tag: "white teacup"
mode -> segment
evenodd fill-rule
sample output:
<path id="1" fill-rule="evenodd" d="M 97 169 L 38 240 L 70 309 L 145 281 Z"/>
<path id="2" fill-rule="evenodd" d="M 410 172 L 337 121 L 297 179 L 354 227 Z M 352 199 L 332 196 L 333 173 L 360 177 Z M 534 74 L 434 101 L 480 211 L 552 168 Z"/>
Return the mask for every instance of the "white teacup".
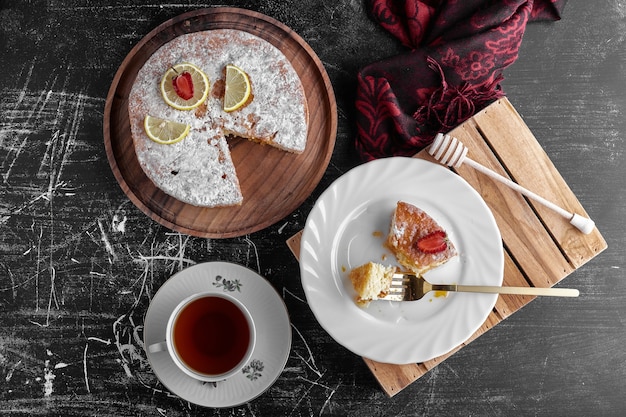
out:
<path id="1" fill-rule="evenodd" d="M 171 314 L 167 324 L 165 341 L 149 345 L 147 350 L 151 353 L 167 351 L 176 365 L 188 375 L 201 381 L 212 382 L 226 379 L 241 371 L 250 359 L 256 343 L 256 332 L 254 322 L 248 310 L 240 301 L 225 293 L 207 293 L 193 295 L 181 301 Z"/>

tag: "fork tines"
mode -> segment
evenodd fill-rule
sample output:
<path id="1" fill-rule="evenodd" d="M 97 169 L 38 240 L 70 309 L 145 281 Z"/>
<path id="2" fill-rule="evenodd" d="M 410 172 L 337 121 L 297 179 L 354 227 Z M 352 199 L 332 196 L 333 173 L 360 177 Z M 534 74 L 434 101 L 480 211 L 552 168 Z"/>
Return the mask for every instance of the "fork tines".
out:
<path id="1" fill-rule="evenodd" d="M 400 273 L 393 274 L 393 276 L 390 288 L 386 296 L 380 298 L 384 300 L 399 301 L 403 301 L 404 299 L 408 278 L 406 278 L 404 274 Z"/>

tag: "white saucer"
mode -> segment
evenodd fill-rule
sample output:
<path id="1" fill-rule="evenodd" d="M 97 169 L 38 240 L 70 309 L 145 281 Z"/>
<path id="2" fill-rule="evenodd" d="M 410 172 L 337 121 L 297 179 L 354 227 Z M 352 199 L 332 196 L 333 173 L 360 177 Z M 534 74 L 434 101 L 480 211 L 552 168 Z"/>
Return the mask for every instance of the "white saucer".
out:
<path id="1" fill-rule="evenodd" d="M 169 316 L 178 303 L 189 295 L 199 292 L 213 291 L 217 293 L 226 292 L 246 305 L 253 317 L 257 331 L 257 342 L 250 362 L 244 367 L 243 371 L 224 381 L 213 383 L 204 383 L 188 376 L 175 365 L 167 352 L 146 353 L 154 373 L 171 392 L 192 403 L 208 407 L 233 407 L 252 400 L 267 390 L 276 380 L 284 369 L 289 356 L 291 345 L 291 331 L 290 322 L 284 301 L 270 284 L 264 278 L 248 268 L 235 264 L 224 262 L 209 262 L 190 267 L 172 276 L 159 290 L 154 297 L 146 314 L 144 325 L 144 345 L 148 346 L 165 340 L 165 330 Z"/>

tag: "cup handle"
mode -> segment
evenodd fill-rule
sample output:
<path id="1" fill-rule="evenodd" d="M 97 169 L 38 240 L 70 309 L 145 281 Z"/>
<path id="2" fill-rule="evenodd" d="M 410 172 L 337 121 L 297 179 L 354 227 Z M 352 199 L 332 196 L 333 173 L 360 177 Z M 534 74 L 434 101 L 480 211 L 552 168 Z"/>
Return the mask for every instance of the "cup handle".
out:
<path id="1" fill-rule="evenodd" d="M 150 353 L 154 353 L 163 351 L 167 351 L 167 343 L 165 342 L 161 342 L 153 344 L 152 344 L 148 346 L 148 352 Z"/>

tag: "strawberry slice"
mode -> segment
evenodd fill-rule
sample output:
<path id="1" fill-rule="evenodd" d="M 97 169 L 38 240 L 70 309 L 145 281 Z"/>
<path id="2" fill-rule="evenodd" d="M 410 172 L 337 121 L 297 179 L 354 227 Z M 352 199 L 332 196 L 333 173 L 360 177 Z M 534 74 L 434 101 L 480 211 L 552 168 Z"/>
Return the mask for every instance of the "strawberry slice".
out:
<path id="1" fill-rule="evenodd" d="M 194 94 L 194 90 L 192 77 L 190 73 L 186 71 L 184 71 L 172 79 L 174 89 L 177 95 L 184 100 L 188 100 L 192 98 Z"/>
<path id="2" fill-rule="evenodd" d="M 444 231 L 438 230 L 424 236 L 417 241 L 417 248 L 421 251 L 428 254 L 432 254 L 437 253 L 443 251 L 447 248 L 448 242 L 447 234 Z"/>

